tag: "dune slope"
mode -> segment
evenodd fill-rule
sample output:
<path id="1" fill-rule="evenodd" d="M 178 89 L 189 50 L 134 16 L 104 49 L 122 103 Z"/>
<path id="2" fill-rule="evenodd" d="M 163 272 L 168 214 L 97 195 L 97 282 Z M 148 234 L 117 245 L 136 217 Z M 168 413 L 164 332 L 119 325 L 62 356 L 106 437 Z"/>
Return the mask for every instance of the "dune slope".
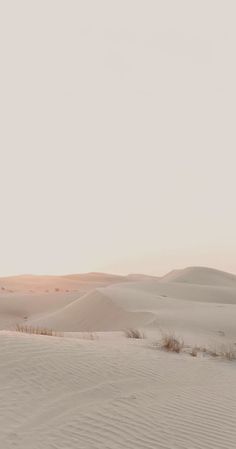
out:
<path id="1" fill-rule="evenodd" d="M 236 275 L 218 270 L 210 268 L 204 267 L 189 267 L 182 270 L 175 270 L 169 273 L 162 278 L 161 282 L 177 282 L 193 284 L 210 285 L 215 286 L 228 287 L 232 287 L 236 288 Z"/>
<path id="2" fill-rule="evenodd" d="M 124 310 L 121 306 L 114 304 L 112 300 L 98 289 L 87 294 L 63 308 L 48 316 L 40 320 L 37 320 L 33 323 L 38 326 L 44 326 L 59 331 L 109 331 L 122 330 L 129 327 L 143 326 L 154 320 L 155 316 L 149 312 L 132 312 Z"/>

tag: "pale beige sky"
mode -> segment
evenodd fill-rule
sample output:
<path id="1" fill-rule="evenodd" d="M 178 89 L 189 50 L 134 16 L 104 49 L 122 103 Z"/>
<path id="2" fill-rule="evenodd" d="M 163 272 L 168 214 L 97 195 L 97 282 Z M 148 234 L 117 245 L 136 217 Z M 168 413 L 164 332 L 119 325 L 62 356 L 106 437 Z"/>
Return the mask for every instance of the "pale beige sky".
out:
<path id="1" fill-rule="evenodd" d="M 0 275 L 23 273 L 62 273 L 88 271 L 141 272 L 157 274 L 189 265 L 205 265 L 236 272 L 236 214 L 235 209 L 236 173 L 236 65 L 235 60 L 236 30 L 235 26 L 236 2 L 228 0 L 83 0 L 0 0 L 0 35 L 1 57 L 0 86 L 0 162 L 1 166 L 0 187 Z"/>

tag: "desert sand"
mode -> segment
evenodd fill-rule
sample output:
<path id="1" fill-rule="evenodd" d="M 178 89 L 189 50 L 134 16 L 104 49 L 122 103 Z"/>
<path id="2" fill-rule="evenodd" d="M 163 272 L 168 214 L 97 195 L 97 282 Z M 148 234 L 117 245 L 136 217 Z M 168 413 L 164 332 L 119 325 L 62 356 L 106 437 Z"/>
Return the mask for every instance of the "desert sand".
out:
<path id="1" fill-rule="evenodd" d="M 183 270 L 176 270 L 161 278 L 138 275 L 121 276 L 93 273 L 82 275 L 52 276 L 18 276 L 0 279 L 0 448 L 7 449 L 105 449 L 232 449 L 236 448 L 236 362 L 222 355 L 229 351 L 234 354 L 236 347 L 236 275 L 202 267 L 191 267 Z M 161 348 L 160 342 L 164 333 L 173 335 L 185 343 L 180 353 L 169 352 Z M 56 336 L 37 335 L 16 331 L 17 325 L 53 329 Z M 138 329 L 146 334 L 144 339 L 127 339 L 124 332 L 127 328 Z M 190 356 L 194 347 L 198 348 L 196 357 Z"/>

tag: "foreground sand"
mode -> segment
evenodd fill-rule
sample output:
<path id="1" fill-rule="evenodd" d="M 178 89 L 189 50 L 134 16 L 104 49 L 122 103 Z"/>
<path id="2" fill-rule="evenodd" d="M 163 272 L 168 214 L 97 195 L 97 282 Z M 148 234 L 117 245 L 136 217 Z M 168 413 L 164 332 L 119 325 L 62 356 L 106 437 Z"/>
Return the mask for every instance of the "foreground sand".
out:
<path id="1" fill-rule="evenodd" d="M 86 290 L 83 278 L 76 281 L 76 291 L 55 291 L 54 282 L 50 277 L 50 291 L 45 293 L 42 279 L 29 279 L 35 293 L 28 291 L 30 285 L 17 278 L 7 280 L 13 291 L 2 290 L 0 296 L 0 416 L 0 448 L 7 449 L 121 449 L 236 449 L 236 391 L 235 387 L 236 371 L 236 362 L 210 356 L 202 352 L 192 358 L 189 353 L 191 346 L 199 345 L 220 351 L 222 347 L 236 348 L 236 278 L 232 275 L 206 269 L 189 269 L 170 274 L 162 279 L 144 278 L 119 279 L 103 277 L 93 274 L 89 281 L 86 277 Z M 153 342 L 160 339 L 162 331 L 170 331 L 184 338 L 185 348 L 182 353 L 176 354 L 153 348 Z M 39 326 L 46 326 L 63 332 L 64 337 L 52 337 L 15 333 L 15 323 Z M 144 330 L 147 338 L 143 340 L 126 339 L 122 329 L 134 326 Z M 60 289 L 69 289 L 67 276 L 66 285 L 60 279 Z M 96 339 L 90 340 L 90 331 Z"/>
<path id="2" fill-rule="evenodd" d="M 22 449 L 75 448 L 87 449 L 100 448 L 118 449 L 122 448 L 189 449 L 235 448 L 236 436 L 236 391 L 235 386 L 236 364 L 206 357 L 193 358 L 186 354 L 179 355 L 151 349 L 146 340 L 136 341 L 119 338 L 92 341 L 69 338 L 60 338 L 25 335 L 2 331 L 0 335 L 0 354 L 1 360 L 0 381 L 1 389 L 0 418 L 1 428 L 0 447 L 5 449 L 16 448 Z"/>

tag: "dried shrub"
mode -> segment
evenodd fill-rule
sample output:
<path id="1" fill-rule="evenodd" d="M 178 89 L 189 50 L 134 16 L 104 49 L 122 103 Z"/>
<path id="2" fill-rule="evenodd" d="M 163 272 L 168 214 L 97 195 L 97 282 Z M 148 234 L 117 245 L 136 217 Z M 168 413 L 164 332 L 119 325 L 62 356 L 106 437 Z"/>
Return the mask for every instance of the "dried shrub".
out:
<path id="1" fill-rule="evenodd" d="M 165 350 L 169 352 L 173 352 L 180 353 L 182 350 L 184 346 L 184 341 L 173 334 L 164 334 L 162 337 L 160 344 L 160 347 Z"/>
<path id="2" fill-rule="evenodd" d="M 125 335 L 126 338 L 135 339 L 143 339 L 145 338 L 145 334 L 137 329 L 134 329 L 130 328 L 132 329 L 127 329 L 124 331 Z"/>
<path id="3" fill-rule="evenodd" d="M 64 333 L 60 333 L 53 330 L 52 329 L 37 327 L 26 325 L 17 324 L 16 327 L 16 331 L 18 332 L 30 334 L 43 335 L 47 336 L 62 337 Z"/>

